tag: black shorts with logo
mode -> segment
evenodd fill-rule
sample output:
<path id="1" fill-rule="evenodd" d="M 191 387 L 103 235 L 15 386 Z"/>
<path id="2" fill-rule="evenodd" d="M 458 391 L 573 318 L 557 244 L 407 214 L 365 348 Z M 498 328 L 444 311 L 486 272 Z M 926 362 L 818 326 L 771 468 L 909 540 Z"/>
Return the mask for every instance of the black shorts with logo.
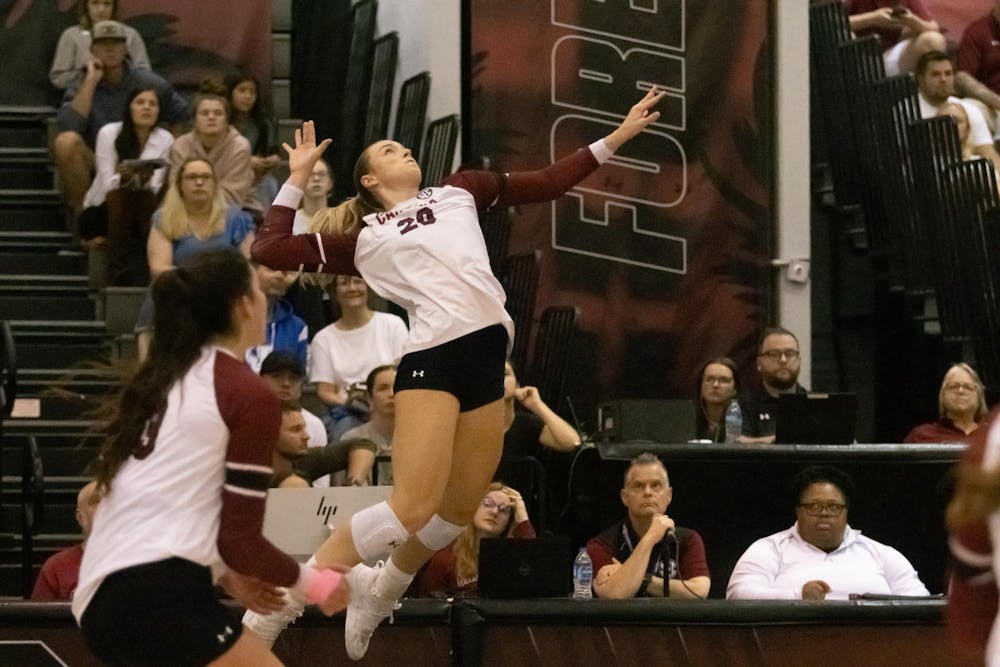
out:
<path id="1" fill-rule="evenodd" d="M 106 577 L 89 603 L 81 619 L 81 629 L 88 645 L 96 656 L 109 665 L 178 666 L 207 664 L 219 658 L 235 644 L 242 632 L 242 622 L 216 598 L 209 568 L 181 558 L 170 558 L 117 571 Z"/>
<path id="2" fill-rule="evenodd" d="M 409 353 L 403 356 L 398 367 L 394 388 L 395 393 L 409 389 L 424 389 L 444 391 L 453 395 L 459 400 L 460 411 L 467 412 L 502 398 L 504 393 L 503 380 L 508 336 L 504 326 L 497 324 L 468 334 L 431 348 Z"/>

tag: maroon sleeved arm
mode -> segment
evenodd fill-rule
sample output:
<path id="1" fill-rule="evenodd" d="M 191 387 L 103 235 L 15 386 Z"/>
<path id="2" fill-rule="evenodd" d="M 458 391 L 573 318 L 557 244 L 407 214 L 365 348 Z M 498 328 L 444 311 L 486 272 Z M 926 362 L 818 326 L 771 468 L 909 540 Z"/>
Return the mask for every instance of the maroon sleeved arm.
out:
<path id="1" fill-rule="evenodd" d="M 558 198 L 597 169 L 600 164 L 588 148 L 582 148 L 538 171 L 514 172 L 504 175 L 492 172 L 470 170 L 456 173 L 446 179 L 443 184 L 462 188 L 473 194 L 479 211 L 498 205 L 503 206 L 545 202 Z"/>
<path id="2" fill-rule="evenodd" d="M 295 210 L 286 206 L 272 205 L 257 232 L 251 251 L 253 261 L 276 270 L 303 270 L 307 272 L 317 272 L 352 275 L 359 275 L 353 260 L 358 236 L 350 234 L 327 234 L 317 233 L 297 235 L 292 234 Z"/>
<path id="3" fill-rule="evenodd" d="M 511 532 L 511 537 L 517 539 L 532 539 L 536 538 L 536 532 L 529 519 L 518 523 Z"/>
<path id="4" fill-rule="evenodd" d="M 261 534 L 268 486 L 271 475 L 272 452 L 279 433 L 281 416 L 278 400 L 254 373 L 243 363 L 219 351 L 215 367 L 216 398 L 220 412 L 230 432 L 226 458 L 221 517 L 217 544 L 221 558 L 228 567 L 241 574 L 253 576 L 275 585 L 292 586 L 299 580 L 300 570 L 298 563 L 273 545 Z"/>
<path id="5" fill-rule="evenodd" d="M 704 544 L 702 539 L 698 533 L 692 530 L 688 534 L 683 544 L 679 546 L 680 553 L 678 565 L 681 577 L 685 579 L 701 576 L 710 577 L 710 572 L 707 564 Z"/>

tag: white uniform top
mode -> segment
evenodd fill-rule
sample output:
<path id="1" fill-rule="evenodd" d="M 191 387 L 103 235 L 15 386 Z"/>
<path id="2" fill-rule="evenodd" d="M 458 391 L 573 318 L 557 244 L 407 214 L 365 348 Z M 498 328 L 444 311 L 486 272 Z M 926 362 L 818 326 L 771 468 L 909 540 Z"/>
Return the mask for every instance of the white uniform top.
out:
<path id="1" fill-rule="evenodd" d="M 364 381 L 371 370 L 381 365 L 397 363 L 402 355 L 409 334 L 406 325 L 401 318 L 393 314 L 375 311 L 369 323 L 355 329 L 343 330 L 337 327 L 336 323 L 326 326 L 315 335 L 310 345 L 309 376 L 311 382 L 324 382 L 338 385 L 346 390 L 352 383 Z"/>
<path id="2" fill-rule="evenodd" d="M 410 334 L 404 353 L 427 349 L 495 324 L 502 324 L 508 332 L 508 349 L 513 344 L 514 324 L 504 306 L 506 295 L 491 271 L 485 240 L 479 225 L 477 207 L 472 194 L 461 188 L 445 186 L 427 188 L 387 212 L 376 213 L 365 217 L 366 226 L 358 236 L 355 263 L 360 273 L 375 292 L 405 308 L 409 316 Z"/>
<path id="3" fill-rule="evenodd" d="M 79 582 L 71 607 L 78 621 L 106 576 L 129 567 L 175 557 L 212 568 L 214 579 L 222 574 L 224 566 L 218 542 L 225 494 L 227 503 L 245 503 L 234 508 L 248 521 L 250 512 L 259 510 L 261 521 L 266 490 L 256 489 L 270 479 L 271 467 L 251 462 L 269 459 L 278 423 L 277 400 L 247 366 L 220 348 L 206 347 L 187 373 L 170 388 L 162 420 L 151 419 L 135 452 L 123 463 L 112 482 L 110 491 L 98 504 L 80 571 Z M 270 559 L 290 571 L 293 583 L 297 574 L 297 564 L 265 541 L 247 545 L 258 564 Z"/>
<path id="4" fill-rule="evenodd" d="M 798 533 L 797 524 L 791 528 L 756 541 L 742 555 L 735 566 L 727 587 L 727 599 L 802 599 L 802 585 L 811 580 L 822 580 L 832 588 L 825 599 L 846 600 L 852 594 L 866 593 L 925 596 L 930 594 L 909 562 L 898 550 L 861 535 L 860 531 L 847 527 L 841 545 L 829 554 L 803 540 Z"/>

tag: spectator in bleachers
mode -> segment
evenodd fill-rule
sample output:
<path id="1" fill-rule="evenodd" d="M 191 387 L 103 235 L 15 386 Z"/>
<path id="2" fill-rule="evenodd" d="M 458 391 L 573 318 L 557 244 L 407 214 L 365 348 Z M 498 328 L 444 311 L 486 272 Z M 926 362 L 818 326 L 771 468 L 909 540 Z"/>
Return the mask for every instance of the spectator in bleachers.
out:
<path id="1" fill-rule="evenodd" d="M 76 5 L 78 24 L 65 29 L 59 39 L 49 73 L 49 78 L 55 89 L 64 90 L 86 66 L 91 56 L 91 31 L 96 24 L 102 21 L 118 20 L 119 9 L 117 0 L 77 0 Z M 150 64 L 145 44 L 141 36 L 135 29 L 123 24 L 128 58 L 132 66 L 149 69 Z"/>
<path id="2" fill-rule="evenodd" d="M 739 391 L 738 375 L 735 363 L 727 357 L 719 357 L 710 360 L 703 365 L 697 374 L 696 387 L 697 404 L 696 421 L 696 438 L 720 442 L 725 442 L 725 413 L 731 401 L 736 398 Z"/>
<path id="3" fill-rule="evenodd" d="M 110 283 L 117 285 L 146 285 L 149 279 L 144 249 L 150 217 L 155 209 L 157 195 L 162 189 L 166 175 L 166 157 L 173 140 L 173 134 L 158 126 L 160 105 L 156 89 L 135 89 L 128 97 L 121 122 L 108 123 L 98 131 L 96 149 L 96 175 L 84 198 L 84 208 L 78 222 L 80 236 L 86 242 L 96 245 L 108 244 Z M 162 166 L 154 166 L 157 160 L 162 161 Z M 146 164 L 133 164 L 140 159 Z"/>
<path id="4" fill-rule="evenodd" d="M 235 128 L 230 125 L 230 108 L 224 87 L 217 83 L 209 80 L 203 82 L 194 101 L 194 126 L 191 131 L 178 137 L 171 148 L 169 157 L 171 169 L 175 171 L 184 163 L 194 159 L 204 160 L 212 164 L 216 179 L 216 185 L 227 205 L 243 207 L 259 213 L 262 209 L 253 192 L 254 174 L 251 165 L 252 150 L 249 141 Z"/>
<path id="5" fill-rule="evenodd" d="M 499 482 L 492 482 L 489 487 L 470 523 L 452 543 L 436 553 L 421 569 L 414 578 L 413 587 L 417 597 L 476 597 L 478 593 L 479 547 L 481 539 L 504 537 L 519 539 L 534 539 L 536 535 L 521 494 L 516 490 Z"/>
<path id="6" fill-rule="evenodd" d="M 972 154 L 988 159 L 993 163 L 995 169 L 1000 173 L 1000 157 L 993 143 L 993 138 L 979 109 L 969 101 L 955 96 L 955 78 L 952 60 L 943 52 L 929 52 L 921 57 L 915 73 L 918 89 L 918 97 L 922 119 L 936 116 L 944 105 L 951 103 L 961 104 L 966 111 L 969 122 L 969 141 Z"/>
<path id="7" fill-rule="evenodd" d="M 742 394 L 739 399 L 742 416 L 742 431 L 741 442 L 770 443 L 774 441 L 776 425 L 776 410 L 780 394 L 787 393 L 805 393 L 806 389 L 798 383 L 801 362 L 798 341 L 792 331 L 779 327 L 771 327 L 764 330 L 758 350 L 756 367 L 759 374 L 760 383 Z"/>
<path id="8" fill-rule="evenodd" d="M 296 356 L 287 351 L 272 351 L 262 362 L 260 368 L 260 376 L 282 402 L 290 402 L 299 403 L 302 396 L 305 377 L 305 367 Z M 321 419 L 305 408 L 302 413 L 306 423 L 310 447 L 321 447 L 327 445 L 327 435 L 325 427 Z"/>
<path id="9" fill-rule="evenodd" d="M 252 216 L 239 208 L 226 205 L 216 181 L 214 170 L 210 162 L 196 158 L 185 162 L 172 172 L 172 182 L 161 207 L 154 213 L 147 243 L 147 256 L 150 272 L 153 279 L 169 269 L 184 265 L 203 252 L 228 247 L 237 248 L 247 258 L 254 237 Z M 153 318 L 153 301 L 147 297 L 137 318 L 136 327 L 139 361 L 146 357 Z"/>
<path id="10" fill-rule="evenodd" d="M 348 392 L 353 384 L 363 382 L 372 368 L 398 362 L 408 338 L 408 330 L 402 319 L 390 313 L 374 311 L 368 305 L 368 287 L 362 278 L 348 275 L 337 275 L 329 291 L 340 309 L 340 317 L 315 335 L 312 341 L 309 378 L 316 384 L 318 397 L 328 406 L 329 411 L 325 418 L 330 442 L 336 442 L 345 431 L 363 423 L 364 414 L 351 405 Z"/>
<path id="11" fill-rule="evenodd" d="M 252 153 L 250 163 L 254 178 L 254 190 L 257 201 L 271 203 L 278 192 L 279 184 L 273 173 L 281 161 L 278 154 L 276 121 L 264 108 L 259 84 L 254 76 L 241 72 L 228 74 L 223 81 L 231 110 L 231 123 L 250 143 Z"/>
<path id="12" fill-rule="evenodd" d="M 309 232 L 314 216 L 329 205 L 329 197 L 333 190 L 333 175 L 328 163 L 320 158 L 313 167 L 310 177 L 303 192 L 303 196 L 294 218 L 293 227 L 293 234 L 304 234 Z M 297 314 L 307 322 L 310 332 L 314 333 L 321 330 L 331 323 L 329 297 L 317 281 L 306 281 L 300 280 L 290 286 L 287 296 Z"/>
<path id="13" fill-rule="evenodd" d="M 321 158 L 313 167 L 310 178 L 304 191 L 300 206 L 296 212 L 293 224 L 293 234 L 309 233 L 313 218 L 317 212 L 329 205 L 329 198 L 334 186 L 333 175 L 328 163 Z"/>
<path id="14" fill-rule="evenodd" d="M 260 264 L 253 263 L 262 287 L 268 301 L 268 317 L 265 341 L 261 344 L 249 349 L 246 356 L 247 363 L 258 373 L 264 359 L 274 350 L 291 352 L 304 368 L 308 362 L 308 329 L 304 321 L 294 314 L 292 305 L 283 299 L 288 287 L 297 277 L 298 273 L 273 270 Z"/>
<path id="15" fill-rule="evenodd" d="M 504 376 L 506 428 L 503 453 L 503 457 L 536 456 L 545 448 L 558 452 L 572 452 L 581 444 L 580 435 L 575 428 L 552 410 L 541 397 L 536 387 L 520 385 L 512 362 L 506 361 Z M 517 409 L 518 405 L 525 409 Z"/>
<path id="16" fill-rule="evenodd" d="M 845 0 L 845 6 L 849 15 L 850 29 L 860 37 L 876 34 L 880 37 L 882 49 L 887 77 L 913 72 L 921 55 L 931 51 L 944 51 L 947 45 L 937 22 L 933 19 L 921 0 Z"/>
<path id="17" fill-rule="evenodd" d="M 975 370 L 965 363 L 958 363 L 951 366 L 945 374 L 939 392 L 939 417 L 938 421 L 917 425 L 905 436 L 904 443 L 917 443 L 969 442 L 970 436 L 976 431 L 987 412 L 984 386 Z"/>
<path id="18" fill-rule="evenodd" d="M 1000 2 L 994 0 L 993 7 L 990 13 L 970 23 L 963 32 L 956 56 L 957 71 L 955 77 L 956 88 L 961 95 L 977 102 L 990 128 L 991 134 L 995 137 L 998 129 L 997 120 L 1000 109 L 1000 53 L 997 48 L 1000 38 Z"/>
<path id="19" fill-rule="evenodd" d="M 393 430 L 395 422 L 395 406 L 393 389 L 396 376 L 396 367 L 391 364 L 376 367 L 368 375 L 365 382 L 369 408 L 369 420 L 365 423 L 350 429 L 343 434 L 341 442 L 361 439 L 375 443 L 378 449 L 374 452 L 364 447 L 349 449 L 346 485 L 366 485 L 372 483 L 372 473 L 376 456 L 391 455 Z M 377 481 L 379 485 L 391 485 L 393 480 L 391 462 L 379 462 Z"/>
<path id="20" fill-rule="evenodd" d="M 94 514 L 100 498 L 96 491 L 97 482 L 92 480 L 78 492 L 75 514 L 76 520 L 81 529 L 83 539 L 79 544 L 62 550 L 48 558 L 43 566 L 35 583 L 31 596 L 32 601 L 67 601 L 71 599 L 77 586 L 81 561 L 92 526 Z"/>
<path id="21" fill-rule="evenodd" d="M 122 121 L 127 95 L 135 89 L 157 89 L 160 106 L 160 121 L 175 127 L 189 118 L 187 102 L 163 79 L 148 69 L 133 67 L 126 59 L 126 46 L 127 34 L 123 25 L 115 21 L 101 21 L 95 25 L 92 32 L 91 57 L 84 70 L 66 90 L 57 117 L 58 133 L 53 140 L 52 151 L 70 212 L 75 218 L 82 210 L 84 196 L 90 184 L 94 158 L 93 150 L 98 130 L 109 123 Z"/>
<path id="22" fill-rule="evenodd" d="M 811 465 L 793 478 L 791 499 L 795 506 L 797 520 L 792 527 L 754 542 L 738 560 L 728 583 L 727 599 L 792 599 L 815 600 L 832 599 L 847 600 L 851 594 L 882 594 L 926 596 L 928 591 L 907 559 L 897 550 L 867 537 L 847 524 L 848 514 L 854 494 L 853 482 L 845 473 L 835 468 Z"/>
<path id="23" fill-rule="evenodd" d="M 676 526 L 673 519 L 665 513 L 673 497 L 666 468 L 656 456 L 650 453 L 643 453 L 632 460 L 626 472 L 620 498 L 627 511 L 627 516 L 587 542 L 587 551 L 592 561 L 594 577 L 593 589 L 598 598 L 625 599 L 638 597 L 705 598 L 709 592 L 711 582 L 702 539 L 696 531 Z"/>
<path id="24" fill-rule="evenodd" d="M 278 438 L 273 451 L 271 488 L 303 488 L 309 486 L 309 482 L 297 474 L 293 468 L 294 464 L 308 453 L 309 445 L 309 438 L 301 406 L 297 403 L 286 402 L 282 403 L 282 417 Z"/>

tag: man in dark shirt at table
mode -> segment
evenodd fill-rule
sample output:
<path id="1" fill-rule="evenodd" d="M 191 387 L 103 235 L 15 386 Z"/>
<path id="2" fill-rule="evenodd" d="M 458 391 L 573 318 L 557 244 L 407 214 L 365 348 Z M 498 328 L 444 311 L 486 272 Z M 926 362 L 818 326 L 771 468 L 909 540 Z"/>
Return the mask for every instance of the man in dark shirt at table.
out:
<path id="1" fill-rule="evenodd" d="M 781 327 L 769 327 L 763 332 L 758 350 L 756 366 L 761 380 L 738 398 L 742 414 L 742 435 L 739 441 L 749 443 L 774 443 L 776 425 L 776 415 L 779 395 L 785 393 L 805 393 L 806 389 L 797 382 L 801 363 L 798 341 L 793 333 Z"/>

